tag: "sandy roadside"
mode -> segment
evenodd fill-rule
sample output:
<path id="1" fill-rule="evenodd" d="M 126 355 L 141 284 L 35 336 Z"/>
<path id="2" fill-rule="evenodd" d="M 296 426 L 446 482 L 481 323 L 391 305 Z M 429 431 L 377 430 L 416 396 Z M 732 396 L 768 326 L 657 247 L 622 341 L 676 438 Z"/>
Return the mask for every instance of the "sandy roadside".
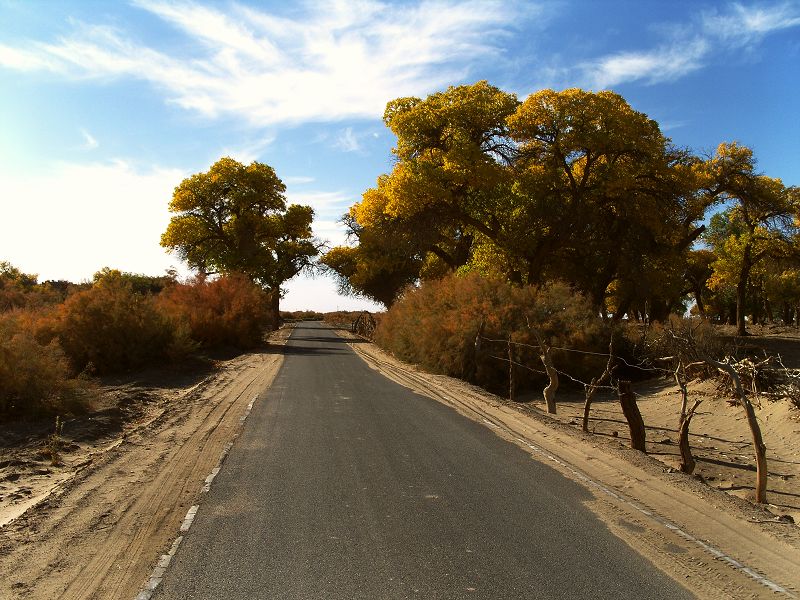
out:
<path id="1" fill-rule="evenodd" d="M 624 447 L 625 437 L 611 437 L 610 429 L 624 433 L 612 402 L 598 404 L 594 417 L 610 431 L 606 436 L 583 434 L 576 425 L 577 404 L 567 411 L 562 403 L 560 421 L 530 407 L 510 403 L 457 379 L 426 373 L 397 360 L 374 345 L 360 341 L 350 344 L 369 365 L 401 384 L 452 407 L 463 414 L 492 428 L 497 434 L 523 447 L 534 457 L 584 485 L 595 495 L 589 506 L 613 532 L 700 598 L 734 598 L 799 597 L 800 593 L 800 530 L 795 525 L 774 521 L 775 514 L 677 472 L 670 465 L 671 453 L 662 453 L 663 462 Z M 717 420 L 707 416 L 694 427 L 714 439 L 724 439 L 712 428 Z M 738 421 L 739 415 L 730 410 L 723 419 L 725 428 Z M 642 408 L 646 421 L 653 423 L 655 410 Z M 666 426 L 659 441 L 664 442 Z M 772 410 L 778 413 L 786 409 L 782 407 Z"/>
<path id="2" fill-rule="evenodd" d="M 737 460 L 746 465 L 749 455 L 738 412 L 723 401 L 708 398 L 692 429 L 697 437 L 701 472 L 721 475 L 707 485 L 669 469 L 675 448 L 664 440 L 672 434 L 666 423 L 673 421 L 674 399 L 672 392 L 656 385 L 640 403 L 647 424 L 665 423 L 648 432 L 650 457 L 624 448 L 626 432 L 614 402 L 599 401 L 593 412 L 594 436 L 583 435 L 573 424 L 580 403 L 561 402 L 557 420 L 527 406 L 510 404 L 482 390 L 450 378 L 423 373 L 390 357 L 370 343 L 353 343 L 353 348 L 373 367 L 409 388 L 445 403 L 529 451 L 536 458 L 587 486 L 595 497 L 588 505 L 616 534 L 701 598 L 747 598 L 800 596 L 800 528 L 772 520 L 776 513 L 793 512 L 797 483 L 790 471 L 800 461 L 796 458 L 774 463 L 786 479 L 773 478 L 769 496 L 783 505 L 769 507 L 773 514 L 728 494 L 748 495 L 747 473 L 733 486 Z M 166 394 L 120 436 L 72 455 L 69 469 L 42 476 L 33 471 L 9 484 L 41 493 L 48 485 L 53 490 L 39 504 L 0 529 L 0 599 L 63 598 L 133 598 L 149 576 L 158 556 L 169 548 L 189 507 L 195 504 L 206 476 L 217 464 L 226 445 L 235 437 L 249 401 L 273 379 L 281 363 L 280 353 L 252 353 L 235 358 L 198 383 Z M 797 432 L 785 430 L 786 407 L 779 405 L 764 406 L 763 420 L 790 440 L 784 445 L 791 453 Z M 18 511 L 24 501 L 0 506 L 0 519 L 13 508 Z M 281 331 L 273 343 L 284 342 L 289 332 Z M 733 469 L 729 478 L 714 470 Z M 785 589 L 785 593 L 770 590 L 770 583 Z M 732 466 L 721 465 L 721 457 L 728 457 Z M 767 444 L 774 432 L 767 427 Z"/>
<path id="3" fill-rule="evenodd" d="M 0 599 L 133 599 L 146 582 L 160 554 L 168 551 L 190 506 L 196 503 L 206 479 L 240 429 L 247 407 L 273 380 L 282 362 L 282 353 L 265 351 L 245 354 L 221 363 L 215 371 L 198 383 L 178 389 L 148 390 L 155 398 L 135 422 L 121 429 L 118 436 L 104 439 L 100 445 L 88 444 L 73 448 L 65 469 L 40 468 L 27 471 L 19 466 L 12 482 L 6 481 L 5 498 L 17 499 L 0 505 L 0 573 Z M 283 329 L 271 335 L 270 346 L 283 344 L 292 330 Z M 9 468 L 26 461 L 11 458 Z M 8 491 L 11 482 L 17 489 Z"/>

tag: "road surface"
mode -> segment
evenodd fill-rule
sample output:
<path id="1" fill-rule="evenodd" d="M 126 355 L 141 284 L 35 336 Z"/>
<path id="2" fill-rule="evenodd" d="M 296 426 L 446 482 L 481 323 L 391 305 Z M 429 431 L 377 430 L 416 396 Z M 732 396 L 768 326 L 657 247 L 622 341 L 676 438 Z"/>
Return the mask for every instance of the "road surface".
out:
<path id="1" fill-rule="evenodd" d="M 590 498 L 590 493 L 483 426 L 430 399 L 420 396 L 372 371 L 335 332 L 319 324 L 299 324 L 287 345 L 285 362 L 272 387 L 262 393 L 209 493 L 203 496 L 198 513 L 154 597 L 160 600 L 195 599 L 394 599 L 649 598 L 687 598 L 692 596 L 610 533 L 582 503 Z"/>

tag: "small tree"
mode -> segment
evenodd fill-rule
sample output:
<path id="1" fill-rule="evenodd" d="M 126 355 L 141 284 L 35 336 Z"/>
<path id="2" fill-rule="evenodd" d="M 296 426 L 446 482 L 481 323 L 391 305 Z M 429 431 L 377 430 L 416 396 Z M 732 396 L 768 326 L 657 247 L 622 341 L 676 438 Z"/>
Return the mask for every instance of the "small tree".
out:
<path id="1" fill-rule="evenodd" d="M 169 206 L 170 211 L 175 213 L 161 239 L 161 245 L 175 252 L 193 268 L 204 274 L 241 272 L 265 289 L 270 296 L 273 313 L 277 321 L 282 284 L 310 266 L 312 258 L 318 255 L 321 243 L 312 236 L 313 209 L 308 206 L 286 205 L 285 186 L 270 166 L 256 162 L 246 166 L 226 156 L 216 162 L 207 172 L 196 174 L 182 181 L 176 188 Z"/>
<path id="2" fill-rule="evenodd" d="M 776 247 L 789 245 L 796 226 L 793 219 L 798 203 L 798 188 L 786 188 L 780 180 L 757 174 L 752 150 L 734 143 L 720 145 L 715 154 L 703 167 L 709 177 L 713 194 L 732 204 L 722 215 L 716 215 L 706 239 L 713 247 L 718 257 L 713 267 L 715 273 L 711 281 L 719 287 L 726 280 L 736 286 L 736 315 L 737 333 L 741 336 L 747 335 L 745 318 L 747 287 L 754 266 L 767 257 L 776 252 Z"/>

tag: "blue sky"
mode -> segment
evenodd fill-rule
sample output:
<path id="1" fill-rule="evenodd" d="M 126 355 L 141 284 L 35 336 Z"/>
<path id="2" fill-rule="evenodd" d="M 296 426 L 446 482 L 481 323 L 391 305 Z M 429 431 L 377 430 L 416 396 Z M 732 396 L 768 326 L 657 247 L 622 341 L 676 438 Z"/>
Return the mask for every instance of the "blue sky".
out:
<path id="1" fill-rule="evenodd" d="M 104 266 L 154 274 L 181 263 L 157 244 L 170 216 L 166 208 L 174 188 L 185 176 L 205 170 L 222 155 L 270 164 L 288 186 L 288 200 L 316 207 L 315 233 L 335 244 L 343 240 L 337 220 L 382 173 L 391 169 L 393 138 L 380 121 L 387 100 L 402 96 L 424 96 L 449 86 L 484 80 L 523 97 L 541 88 L 613 89 L 656 121 L 677 144 L 708 153 L 720 142 L 736 140 L 754 149 L 762 171 L 791 185 L 800 185 L 800 2 L 722 2 L 641 0 L 481 1 L 175 2 L 163 0 L 0 0 L 0 258 L 44 279 L 84 280 Z M 284 309 L 362 308 L 366 302 L 338 297 L 331 280 L 299 278 L 288 284 Z"/>

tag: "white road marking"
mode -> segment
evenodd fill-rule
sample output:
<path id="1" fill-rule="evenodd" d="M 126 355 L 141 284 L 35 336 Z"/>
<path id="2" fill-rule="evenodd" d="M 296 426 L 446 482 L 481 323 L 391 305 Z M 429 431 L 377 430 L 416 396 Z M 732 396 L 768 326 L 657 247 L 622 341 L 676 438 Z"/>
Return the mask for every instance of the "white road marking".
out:
<path id="1" fill-rule="evenodd" d="M 168 566 L 178 547 L 184 538 L 180 536 L 175 539 L 171 548 L 168 553 L 161 556 L 148 581 L 144 588 L 138 594 L 134 600 L 151 600 L 153 594 L 155 590 L 160 584 Z"/>
<path id="2" fill-rule="evenodd" d="M 169 552 L 161 556 L 150 577 L 144 587 L 133 600 L 151 600 L 155 590 L 160 584 L 173 556 L 183 539 L 183 535 L 179 535 L 175 540 Z M 220 471 L 224 462 L 234 443 L 229 441 L 223 449 L 217 464 L 206 478 L 200 492 L 205 493 L 210 491 L 212 483 Z M 193 505 L 188 511 L 179 529 L 182 534 L 189 531 L 200 505 Z M 250 414 L 258 396 L 255 396 L 248 404 L 242 417 L 239 422 L 244 423 Z"/>
<path id="3" fill-rule="evenodd" d="M 197 512 L 199 508 L 199 505 L 193 505 L 188 511 L 184 520 L 180 527 L 180 532 L 185 533 L 189 530 L 193 522 Z"/>

